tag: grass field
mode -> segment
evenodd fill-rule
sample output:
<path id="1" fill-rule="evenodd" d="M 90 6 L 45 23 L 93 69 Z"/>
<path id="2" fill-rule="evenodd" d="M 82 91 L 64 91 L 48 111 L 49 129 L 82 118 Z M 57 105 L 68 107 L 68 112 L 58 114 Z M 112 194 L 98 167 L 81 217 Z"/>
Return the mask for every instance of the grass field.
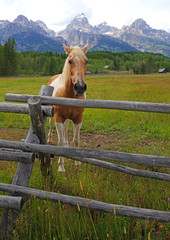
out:
<path id="1" fill-rule="evenodd" d="M 169 239 L 170 228 L 168 224 L 151 221 L 121 217 L 110 214 L 101 213 L 67 205 L 56 204 L 46 201 L 31 199 L 26 202 L 18 220 L 16 228 L 13 233 L 13 239 L 83 239 L 129 239 Z M 81 148 L 100 149 L 117 151 L 138 153 L 151 155 L 170 156 L 170 116 L 166 114 L 136 112 L 112 110 L 89 109 L 85 109 L 84 115 L 84 119 L 81 131 Z M 77 196 L 85 197 L 110 203 L 167 211 L 169 211 L 170 186 L 168 182 L 137 177 L 84 164 L 79 167 L 75 166 L 73 161 L 66 159 L 65 162 L 66 173 L 57 173 L 58 167 L 56 156 L 52 161 L 54 177 L 54 184 L 51 189 L 56 192 Z M 86 82 L 88 87 L 87 94 L 87 99 L 105 99 L 130 101 L 151 102 L 170 103 L 170 74 L 161 75 L 155 74 L 150 75 L 107 75 L 88 76 Z M 29 116 L 25 115 L 0 113 L 0 139 L 20 140 L 26 137 L 30 123 Z M 0 102 L 4 101 L 4 97 L 5 93 L 38 94 L 42 84 L 46 85 L 49 78 L 46 77 L 42 78 L 0 78 Z M 0 182 L 7 183 L 11 183 L 16 170 L 16 164 L 9 162 L 0 162 Z M 48 185 L 44 183 L 44 180 L 41 174 L 39 162 L 37 158 L 30 181 L 29 187 L 49 190 Z M 168 173 L 168 169 L 139 166 L 132 164 L 125 164 L 125 165 L 142 169 Z M 69 130 L 69 139 L 72 140 L 72 126 L 70 123 Z M 54 144 L 57 144 L 57 138 L 55 128 L 54 129 Z M 49 125 L 47 120 L 46 128 L 48 132 Z"/>

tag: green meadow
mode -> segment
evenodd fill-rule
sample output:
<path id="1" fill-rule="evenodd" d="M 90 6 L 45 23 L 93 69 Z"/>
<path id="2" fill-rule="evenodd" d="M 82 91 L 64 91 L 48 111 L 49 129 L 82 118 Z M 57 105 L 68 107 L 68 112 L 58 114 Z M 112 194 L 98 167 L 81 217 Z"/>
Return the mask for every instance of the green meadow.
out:
<path id="1" fill-rule="evenodd" d="M 47 201 L 43 201 L 32 198 L 27 200 L 17 221 L 16 227 L 13 232 L 13 239 L 24 239 L 37 240 L 41 239 L 86 240 L 96 239 L 101 240 L 110 239 L 131 240 L 146 239 L 148 240 L 169 239 L 170 227 L 167 223 L 122 217 L 112 214 L 108 214 L 72 206 Z M 131 206 L 166 211 L 170 211 L 170 186 L 168 182 L 153 179 L 137 177 L 85 164 L 76 167 L 71 159 L 65 159 L 66 173 L 58 173 L 58 168 L 57 157 L 54 157 L 51 162 L 53 171 L 53 185 L 49 186 L 42 177 L 39 160 L 36 159 L 30 181 L 29 187 L 48 190 L 60 193 L 88 198 L 115 204 Z M 170 156 L 170 115 L 166 114 L 125 111 L 121 110 L 85 109 L 83 123 L 81 131 L 81 148 L 108 150 L 162 156 Z M 170 73 L 166 74 L 126 75 L 101 75 L 87 76 L 86 80 L 87 86 L 87 99 L 93 99 L 116 100 L 161 103 L 170 103 Z M 42 85 L 48 84 L 49 77 L 30 77 L 28 78 L 0 78 L 0 102 L 4 102 L 4 95 L 8 93 L 31 94 L 38 94 Z M 24 115 L 5 113 L 0 113 L 0 138 L 3 139 L 19 141 L 26 137 L 30 124 L 30 119 L 28 115 Z M 15 163 L 5 161 L 0 163 L 0 182 L 7 183 L 11 183 L 17 167 Z M 162 168 L 131 164 L 124 164 L 124 165 L 140 169 L 169 173 L 168 169 Z M 70 122 L 69 129 L 69 136 L 70 144 L 72 147 L 72 125 Z M 55 127 L 53 129 L 53 143 L 57 145 L 57 137 Z M 47 133 L 49 128 L 48 118 L 46 126 Z"/>

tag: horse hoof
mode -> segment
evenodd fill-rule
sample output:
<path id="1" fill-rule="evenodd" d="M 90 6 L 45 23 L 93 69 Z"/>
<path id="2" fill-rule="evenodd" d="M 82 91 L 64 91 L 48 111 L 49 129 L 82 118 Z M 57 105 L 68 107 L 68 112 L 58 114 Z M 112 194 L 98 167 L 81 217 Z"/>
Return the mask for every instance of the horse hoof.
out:
<path id="1" fill-rule="evenodd" d="M 75 161 L 75 165 L 78 166 L 82 165 L 81 164 L 81 162 L 79 161 Z"/>
<path id="2" fill-rule="evenodd" d="M 65 170 L 64 166 L 60 165 L 58 169 L 58 172 L 65 172 Z"/>

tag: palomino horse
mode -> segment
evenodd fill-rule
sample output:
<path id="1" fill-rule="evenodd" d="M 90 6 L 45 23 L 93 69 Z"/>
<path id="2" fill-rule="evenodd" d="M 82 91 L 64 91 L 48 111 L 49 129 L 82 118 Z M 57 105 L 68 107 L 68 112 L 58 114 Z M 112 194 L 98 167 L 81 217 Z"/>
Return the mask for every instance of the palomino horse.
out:
<path id="1" fill-rule="evenodd" d="M 85 92 L 87 88 L 85 82 L 87 58 L 85 55 L 88 48 L 88 43 L 83 48 L 75 47 L 69 47 L 63 44 L 63 46 L 68 55 L 67 59 L 66 59 L 62 74 L 53 76 L 50 80 L 48 84 L 54 87 L 53 96 L 54 97 L 74 98 L 79 99 L 85 99 Z M 58 146 L 68 146 L 68 136 L 67 131 L 69 120 L 73 120 L 73 130 L 74 134 L 73 141 L 75 147 L 79 147 L 80 141 L 80 130 L 82 123 L 83 117 L 83 113 L 84 109 L 82 108 L 69 107 L 57 106 L 55 104 L 54 109 L 55 121 L 58 138 Z M 60 156 L 58 161 L 59 165 L 58 172 L 65 172 L 64 163 L 64 158 Z M 50 118 L 50 130 L 48 136 L 48 143 L 51 143 L 52 135 L 52 128 L 54 120 L 53 118 Z M 76 165 L 80 165 L 81 162 L 74 161 Z"/>

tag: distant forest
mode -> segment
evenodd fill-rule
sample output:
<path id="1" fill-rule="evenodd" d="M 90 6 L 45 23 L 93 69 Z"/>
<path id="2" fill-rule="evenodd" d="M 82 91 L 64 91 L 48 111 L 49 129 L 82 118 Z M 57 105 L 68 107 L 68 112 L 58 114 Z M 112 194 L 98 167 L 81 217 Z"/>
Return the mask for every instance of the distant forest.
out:
<path id="1" fill-rule="evenodd" d="M 62 69 L 67 55 L 63 53 L 54 53 L 50 51 L 44 52 L 34 52 L 30 51 L 22 52 L 17 52 L 15 41 L 14 39 L 9 39 L 4 45 L 0 45 L 0 76 L 43 76 L 54 75 L 62 72 Z M 139 74 L 156 73 L 161 68 L 166 68 L 169 73 L 170 71 L 170 58 L 164 56 L 160 54 L 147 53 L 131 52 L 133 51 L 125 52 L 120 52 L 98 51 L 90 51 L 86 54 L 88 58 L 87 71 L 93 74 L 110 72 L 115 71 L 126 71 L 131 72 L 135 74 Z"/>

